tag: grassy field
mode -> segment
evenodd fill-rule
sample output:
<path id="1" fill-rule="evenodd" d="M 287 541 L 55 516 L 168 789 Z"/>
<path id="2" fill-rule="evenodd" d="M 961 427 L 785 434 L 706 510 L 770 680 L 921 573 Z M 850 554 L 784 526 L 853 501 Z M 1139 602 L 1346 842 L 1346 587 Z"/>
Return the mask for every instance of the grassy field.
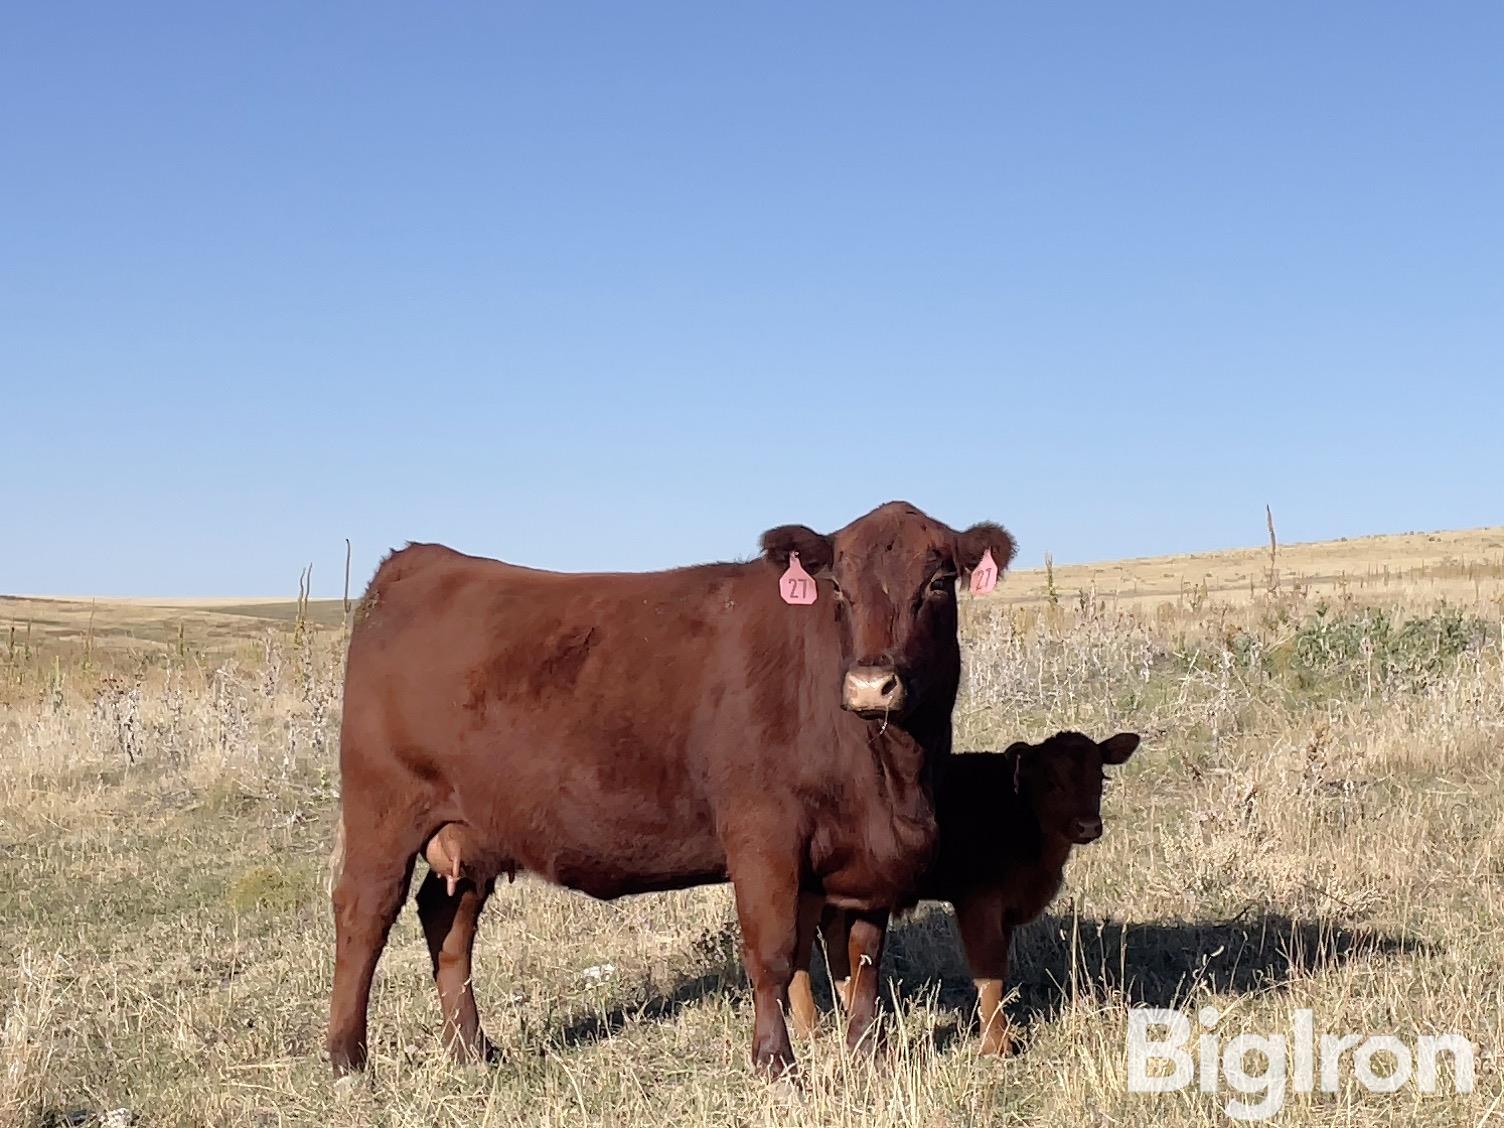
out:
<path id="1" fill-rule="evenodd" d="M 892 1006 L 876 1057 L 847 1055 L 831 1021 L 802 1051 L 805 1073 L 797 1090 L 769 1090 L 749 1069 L 750 1003 L 739 967 L 729 891 L 715 888 L 601 904 L 523 879 L 497 891 L 483 923 L 476 968 L 482 1015 L 506 1058 L 492 1070 L 448 1065 L 438 1045 L 438 1009 L 414 913 L 400 918 L 373 997 L 373 1067 L 362 1084 L 337 1090 L 320 1058 L 332 942 L 324 873 L 336 812 L 342 605 L 249 602 L 176 606 L 0 599 L 0 1125 L 131 1124 L 516 1125 L 1196 1125 L 1226 1123 L 1226 1093 L 1129 1094 L 1123 1041 L 1130 1006 L 1217 1007 L 1217 1035 L 1288 1032 L 1293 1010 L 1311 1008 L 1317 1033 L 1465 1034 L 1477 1046 L 1475 1090 L 1367 1092 L 1344 1067 L 1337 1092 L 1291 1096 L 1277 1123 L 1471 1125 L 1504 1119 L 1504 701 L 1504 529 L 1343 542 L 1015 574 L 989 599 L 965 602 L 966 682 L 957 717 L 959 747 L 990 748 L 1064 729 L 1143 732 L 1146 745 L 1108 786 L 1105 839 L 1076 853 L 1060 900 L 1018 943 L 1011 1014 L 1025 1032 L 1023 1052 L 1002 1062 L 975 1054 L 973 999 L 947 910 L 932 906 L 898 925 L 885 969 Z"/>

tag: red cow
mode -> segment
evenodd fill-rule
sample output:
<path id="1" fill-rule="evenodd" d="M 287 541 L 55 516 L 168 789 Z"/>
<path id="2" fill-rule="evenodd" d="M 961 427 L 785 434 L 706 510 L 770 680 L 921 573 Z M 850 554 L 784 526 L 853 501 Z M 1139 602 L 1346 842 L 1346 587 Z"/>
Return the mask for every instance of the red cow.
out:
<path id="1" fill-rule="evenodd" d="M 335 885 L 336 957 L 327 1048 L 337 1074 L 362 1066 L 367 1058 L 367 1012 L 372 975 L 421 853 L 434 863 L 416 896 L 452 1052 L 464 1060 L 489 1056 L 471 987 L 471 955 L 477 920 L 498 875 L 524 871 L 600 898 L 732 880 L 755 1010 L 754 1061 L 773 1074 L 794 1060 L 782 1014 L 797 954 L 807 950 L 823 903 L 851 910 L 853 937 L 882 924 L 886 909 L 909 899 L 937 844 L 931 776 L 950 750 L 952 710 L 959 680 L 956 581 L 979 565 L 1006 568 L 1015 547 L 1006 530 L 986 522 L 959 533 L 904 503 L 888 503 L 829 536 L 791 525 L 764 533 L 760 560 L 643 574 L 558 574 L 464 555 L 438 545 L 411 545 L 383 561 L 361 603 L 350 641 L 341 740 L 343 866 Z"/>

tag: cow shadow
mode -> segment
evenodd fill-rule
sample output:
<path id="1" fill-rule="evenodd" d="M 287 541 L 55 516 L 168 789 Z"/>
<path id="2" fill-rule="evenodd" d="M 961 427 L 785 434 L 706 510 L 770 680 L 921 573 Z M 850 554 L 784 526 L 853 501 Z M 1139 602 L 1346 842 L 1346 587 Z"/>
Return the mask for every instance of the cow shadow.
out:
<path id="1" fill-rule="evenodd" d="M 651 987 L 634 998 L 606 1001 L 600 1010 L 573 1015 L 546 1039 L 546 1046 L 555 1050 L 580 1047 L 609 1038 L 629 1026 L 643 1022 L 668 1022 L 684 1009 L 710 997 L 721 994 L 740 985 L 736 980 L 719 973 L 712 972 L 684 979 L 666 989 Z"/>
<path id="2" fill-rule="evenodd" d="M 679 961 L 693 967 L 693 972 L 654 977 L 629 996 L 604 999 L 597 1009 L 570 1016 L 545 1039 L 545 1048 L 558 1050 L 574 1048 L 603 1040 L 638 1022 L 668 1022 L 683 1010 L 709 998 L 746 990 L 746 981 L 739 954 L 739 933 L 733 920 L 703 931 L 692 943 Z"/>
<path id="3" fill-rule="evenodd" d="M 1344 924 L 1330 919 L 1295 919 L 1279 912 L 1251 908 L 1231 919 L 1133 922 L 1050 913 L 1016 932 L 1008 982 L 1010 1017 L 1026 1038 L 1031 1025 L 1052 1020 L 1076 998 L 1117 999 L 1133 1007 L 1179 1008 L 1199 991 L 1239 994 L 1281 989 L 1295 979 L 1358 960 L 1431 952 L 1433 946 L 1416 939 Z M 975 991 L 949 909 L 928 904 L 891 927 L 883 963 L 886 999 L 933 1006 L 940 1015 L 931 1038 L 939 1051 L 976 1031 Z M 735 924 L 728 921 L 701 934 L 678 961 L 695 969 L 685 974 L 656 978 L 628 996 L 604 999 L 596 1010 L 571 1015 L 544 1040 L 555 1051 L 600 1041 L 637 1022 L 670 1021 L 681 1011 L 713 996 L 746 993 Z M 822 954 L 817 948 L 812 968 L 817 1003 L 832 1011 L 832 993 Z"/>
<path id="4" fill-rule="evenodd" d="M 1417 939 L 1348 925 L 1329 919 L 1301 919 L 1251 907 L 1231 920 L 1163 920 L 1132 922 L 1048 913 L 1015 933 L 1008 983 L 1010 1019 L 1026 1035 L 1030 1026 L 1057 1017 L 1073 998 L 1115 999 L 1134 1007 L 1179 1008 L 1199 992 L 1238 994 L 1284 989 L 1295 979 L 1361 960 L 1430 952 L 1433 946 Z M 927 906 L 891 928 L 884 963 L 887 997 L 903 1003 L 932 1001 L 942 1016 L 933 1036 L 938 1049 L 976 1028 L 975 992 L 950 912 L 935 906 Z"/>

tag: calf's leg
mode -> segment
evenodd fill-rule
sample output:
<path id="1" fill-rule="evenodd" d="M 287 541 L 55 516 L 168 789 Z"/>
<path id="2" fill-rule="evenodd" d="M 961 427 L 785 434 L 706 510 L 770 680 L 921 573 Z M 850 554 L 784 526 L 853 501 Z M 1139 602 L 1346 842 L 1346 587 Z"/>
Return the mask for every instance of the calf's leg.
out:
<path id="1" fill-rule="evenodd" d="M 982 1035 L 981 1052 L 1005 1056 L 1013 1050 L 1013 1039 L 1003 1004 L 1012 930 L 1005 922 L 1001 904 L 994 896 L 978 896 L 956 903 L 957 922 L 977 990 Z"/>
<path id="2" fill-rule="evenodd" d="M 478 885 L 467 878 L 457 881 L 446 873 L 431 869 L 417 893 L 418 912 L 428 946 L 443 1016 L 444 1041 L 454 1059 L 463 1063 L 495 1060 L 495 1051 L 482 1031 L 472 984 L 472 955 L 479 917 L 495 883 L 489 879 Z"/>
<path id="3" fill-rule="evenodd" d="M 842 1009 L 849 1012 L 850 1005 L 851 967 L 849 953 L 851 923 L 848 911 L 832 905 L 827 905 L 822 914 L 819 927 L 825 950 L 833 991 Z"/>
<path id="4" fill-rule="evenodd" d="M 818 1024 L 818 1013 L 813 996 L 810 975 L 810 965 L 813 954 L 815 935 L 823 907 L 823 899 L 815 895 L 801 894 L 799 902 L 799 913 L 795 968 L 789 988 L 789 1016 L 795 1034 L 806 1038 L 813 1035 Z"/>

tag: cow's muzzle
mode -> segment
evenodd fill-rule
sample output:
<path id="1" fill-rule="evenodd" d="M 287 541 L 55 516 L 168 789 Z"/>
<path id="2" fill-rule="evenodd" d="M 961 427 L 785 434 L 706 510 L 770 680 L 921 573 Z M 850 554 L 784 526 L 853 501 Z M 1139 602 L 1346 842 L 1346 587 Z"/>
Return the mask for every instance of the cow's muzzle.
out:
<path id="1" fill-rule="evenodd" d="M 906 701 L 905 687 L 902 680 L 893 668 L 884 666 L 854 666 L 846 674 L 843 687 L 843 708 L 865 716 L 882 716 L 901 713 Z"/>

